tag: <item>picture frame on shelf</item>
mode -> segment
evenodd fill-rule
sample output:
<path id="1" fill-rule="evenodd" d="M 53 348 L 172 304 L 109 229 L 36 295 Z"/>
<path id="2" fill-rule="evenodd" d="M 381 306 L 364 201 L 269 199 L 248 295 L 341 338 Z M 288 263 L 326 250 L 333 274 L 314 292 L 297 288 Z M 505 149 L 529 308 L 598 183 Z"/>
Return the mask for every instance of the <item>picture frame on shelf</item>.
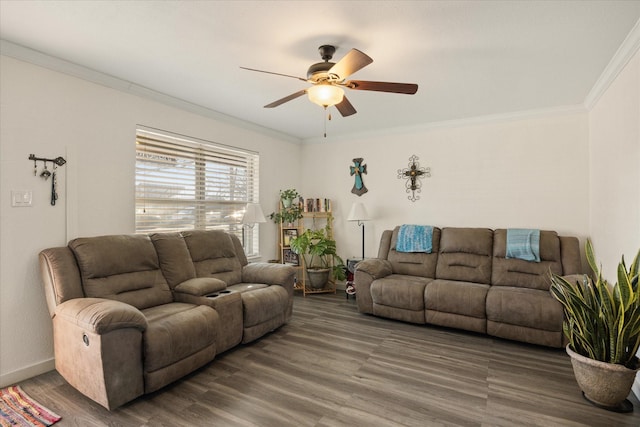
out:
<path id="1" fill-rule="evenodd" d="M 290 241 L 298 236 L 298 230 L 296 229 L 284 229 L 283 232 L 283 246 L 287 247 L 290 246 Z"/>
<path id="2" fill-rule="evenodd" d="M 290 265 L 299 266 L 299 259 L 298 254 L 294 253 L 291 249 L 285 249 L 283 252 L 283 262 Z"/>

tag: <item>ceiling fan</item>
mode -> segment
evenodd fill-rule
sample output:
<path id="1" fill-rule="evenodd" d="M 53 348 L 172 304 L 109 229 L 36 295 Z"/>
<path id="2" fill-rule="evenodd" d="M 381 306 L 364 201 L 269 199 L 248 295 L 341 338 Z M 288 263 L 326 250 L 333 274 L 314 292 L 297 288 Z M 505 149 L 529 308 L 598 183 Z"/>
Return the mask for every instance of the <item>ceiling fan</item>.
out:
<path id="1" fill-rule="evenodd" d="M 264 108 L 273 108 L 306 94 L 311 101 L 325 108 L 334 105 L 343 117 L 355 114 L 356 110 L 346 97 L 343 88 L 372 91 L 406 94 L 415 94 L 418 89 L 418 84 L 353 80 L 346 80 L 346 78 L 373 62 L 372 58 L 357 49 L 352 49 L 340 60 L 336 63 L 330 62 L 335 52 L 335 47 L 331 45 L 322 45 L 318 49 L 323 61 L 310 66 L 307 72 L 307 78 L 244 67 L 239 67 L 246 70 L 271 74 L 298 79 L 313 84 L 309 88 L 299 91 L 264 106 Z"/>

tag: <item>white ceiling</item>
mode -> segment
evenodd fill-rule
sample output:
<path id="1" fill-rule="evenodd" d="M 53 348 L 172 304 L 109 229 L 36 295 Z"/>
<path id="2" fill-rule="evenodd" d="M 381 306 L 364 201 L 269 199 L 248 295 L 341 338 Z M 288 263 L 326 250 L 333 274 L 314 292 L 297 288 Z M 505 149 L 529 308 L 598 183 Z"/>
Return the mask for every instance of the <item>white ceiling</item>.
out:
<path id="1" fill-rule="evenodd" d="M 344 119 L 334 108 L 326 129 L 332 137 L 347 134 L 522 111 L 582 105 L 601 74 L 640 17 L 640 1 L 16 1 L 0 0 L 0 38 L 230 116 L 305 140 L 320 137 L 324 128 L 323 109 L 302 97 L 270 110 L 262 106 L 308 86 L 304 81 L 242 70 L 241 66 L 305 77 L 308 66 L 321 60 L 316 48 L 323 44 L 337 45 L 336 62 L 354 46 L 372 57 L 375 62 L 353 75 L 352 79 L 417 83 L 419 87 L 416 96 L 347 90 L 347 96 L 359 113 Z"/>

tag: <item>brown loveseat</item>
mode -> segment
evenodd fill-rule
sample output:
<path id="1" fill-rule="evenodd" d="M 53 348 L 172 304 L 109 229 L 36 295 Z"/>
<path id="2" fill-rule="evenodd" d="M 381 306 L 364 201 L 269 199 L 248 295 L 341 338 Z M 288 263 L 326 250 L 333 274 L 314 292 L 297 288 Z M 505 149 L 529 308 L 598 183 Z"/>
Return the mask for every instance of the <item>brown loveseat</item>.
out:
<path id="1" fill-rule="evenodd" d="M 363 313 L 420 324 L 431 324 L 474 331 L 504 338 L 553 347 L 561 347 L 566 345 L 562 330 L 563 314 L 562 307 L 550 294 L 550 272 L 560 275 L 581 274 L 581 265 L 578 239 L 574 237 L 563 237 L 552 231 L 541 231 L 539 242 L 540 263 L 506 257 L 506 229 L 493 230 L 484 228 L 433 228 L 431 253 L 409 253 L 395 251 L 400 227 L 382 232 L 378 258 L 365 260 L 357 264 L 355 275 L 358 310 Z"/>
<path id="2" fill-rule="evenodd" d="M 76 389 L 108 409 L 117 407 L 143 394 L 155 391 L 213 360 L 216 355 L 241 343 L 248 343 L 287 322 L 292 315 L 294 269 L 280 264 L 248 263 L 239 239 L 235 236 L 221 231 L 187 231 L 180 233 L 163 233 L 148 235 L 119 235 L 73 239 L 68 246 L 43 250 L 39 256 L 47 302 L 53 323 L 55 362 L 57 371 Z"/>

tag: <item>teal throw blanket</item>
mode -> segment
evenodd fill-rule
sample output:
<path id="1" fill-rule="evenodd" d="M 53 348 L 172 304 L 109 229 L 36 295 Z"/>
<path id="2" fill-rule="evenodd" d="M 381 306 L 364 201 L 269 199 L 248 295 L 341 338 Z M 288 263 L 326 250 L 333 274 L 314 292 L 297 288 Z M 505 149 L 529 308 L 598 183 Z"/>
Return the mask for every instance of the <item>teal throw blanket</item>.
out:
<path id="1" fill-rule="evenodd" d="M 432 246 L 433 226 L 414 225 L 401 225 L 398 234 L 396 246 L 396 251 L 401 252 L 417 252 L 432 253 Z"/>
<path id="2" fill-rule="evenodd" d="M 540 238 L 540 230 L 536 229 L 507 229 L 506 258 L 515 258 L 533 262 L 540 262 L 539 244 Z"/>

